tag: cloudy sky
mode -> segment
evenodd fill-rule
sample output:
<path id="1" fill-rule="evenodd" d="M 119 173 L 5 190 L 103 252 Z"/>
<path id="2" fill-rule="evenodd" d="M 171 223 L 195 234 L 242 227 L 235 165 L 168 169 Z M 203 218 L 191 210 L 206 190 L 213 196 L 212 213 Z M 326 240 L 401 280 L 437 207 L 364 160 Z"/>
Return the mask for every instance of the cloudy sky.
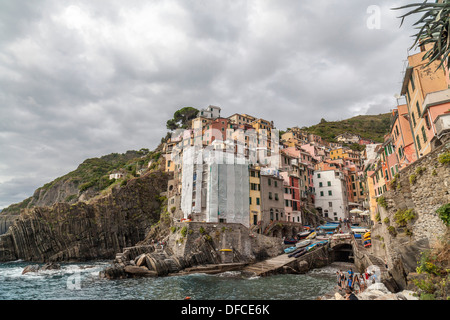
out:
<path id="1" fill-rule="evenodd" d="M 395 94 L 399 93 L 404 61 L 412 44 L 412 18 L 400 28 L 399 11 L 389 10 L 408 1 L 324 0 L 97 0 L 76 1 L 42 0 L 36 1 L 0 0 L 0 209 L 31 196 L 36 188 L 75 169 L 85 159 L 111 153 L 143 148 L 154 149 L 166 132 L 165 123 L 179 107 L 190 106 L 200 109 L 212 105 L 221 106 L 223 117 L 239 112 L 273 120 L 278 129 L 315 124 L 322 118 L 330 121 L 343 119 L 362 114 L 376 114 L 388 112 L 396 105 Z"/>

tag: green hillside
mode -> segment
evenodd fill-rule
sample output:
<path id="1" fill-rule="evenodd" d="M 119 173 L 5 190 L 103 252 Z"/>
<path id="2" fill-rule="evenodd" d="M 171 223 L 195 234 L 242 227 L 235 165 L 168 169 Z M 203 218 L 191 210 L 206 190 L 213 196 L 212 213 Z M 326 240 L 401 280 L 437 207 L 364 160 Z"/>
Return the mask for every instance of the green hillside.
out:
<path id="1" fill-rule="evenodd" d="M 338 135 L 346 132 L 360 135 L 361 137 L 372 140 L 376 142 L 383 142 L 384 135 L 387 134 L 390 128 L 390 113 L 384 113 L 386 114 L 372 115 L 361 115 L 348 119 L 340 121 L 327 121 L 324 119 L 318 124 L 303 129 L 309 132 L 320 136 L 324 139 L 330 142 L 336 142 L 335 137 Z"/>
<path id="2" fill-rule="evenodd" d="M 38 204 L 42 205 L 43 198 L 48 198 L 49 203 L 45 203 L 45 205 L 52 205 L 57 200 L 61 202 L 76 202 L 81 194 L 89 189 L 91 193 L 98 193 L 116 184 L 125 183 L 128 179 L 137 176 L 138 169 L 146 169 L 150 160 L 158 160 L 160 156 L 160 152 L 143 149 L 136 151 L 132 150 L 122 154 L 118 153 L 113 153 L 101 157 L 85 159 L 75 170 L 48 183 L 37 189 L 32 196 L 19 203 L 13 204 L 2 210 L 1 214 L 19 214 L 21 209 L 29 208 Z M 109 180 L 109 174 L 115 170 L 122 170 L 126 175 L 125 177 L 116 181 L 115 179 Z M 64 189 L 66 193 L 69 188 L 69 195 L 59 199 L 59 195 Z M 49 194 L 54 194 L 54 196 L 49 196 Z"/>

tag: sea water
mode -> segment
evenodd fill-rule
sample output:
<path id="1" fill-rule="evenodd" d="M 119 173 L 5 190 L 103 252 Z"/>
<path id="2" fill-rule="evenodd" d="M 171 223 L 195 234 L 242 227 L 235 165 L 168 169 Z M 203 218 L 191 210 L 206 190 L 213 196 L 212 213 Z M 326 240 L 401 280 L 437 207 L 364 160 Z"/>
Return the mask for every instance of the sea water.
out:
<path id="1" fill-rule="evenodd" d="M 23 269 L 31 263 L 20 261 L 0 264 L 0 300 L 150 300 L 180 300 L 186 297 L 197 300 L 314 300 L 328 292 L 332 291 L 336 284 L 336 271 L 342 266 L 334 265 L 312 270 L 305 274 L 287 274 L 264 277 L 244 277 L 239 271 L 210 275 L 200 273 L 180 276 L 172 276 L 153 278 L 137 278 L 110 280 L 99 277 L 99 272 L 111 265 L 109 261 L 101 261 L 69 264 L 61 264 L 60 270 L 53 270 L 33 272 L 22 274 Z"/>

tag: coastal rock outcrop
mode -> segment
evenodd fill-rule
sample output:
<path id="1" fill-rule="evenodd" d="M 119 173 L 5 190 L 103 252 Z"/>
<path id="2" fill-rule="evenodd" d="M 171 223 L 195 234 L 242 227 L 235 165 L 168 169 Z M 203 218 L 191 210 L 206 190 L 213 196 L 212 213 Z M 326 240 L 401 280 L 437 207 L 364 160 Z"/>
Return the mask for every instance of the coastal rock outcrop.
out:
<path id="1" fill-rule="evenodd" d="M 281 254 L 283 249 L 280 239 L 251 233 L 247 228 L 239 224 L 189 222 L 191 223 L 174 223 L 169 234 L 148 232 L 152 237 L 147 236 L 145 240 L 140 242 L 135 246 L 125 248 L 123 252 L 118 253 L 111 266 L 101 272 L 99 276 L 110 279 L 145 276 L 165 276 L 170 274 L 188 272 L 221 272 L 233 270 L 251 262 Z M 154 238 L 162 234 L 166 234 L 165 238 Z"/>
<path id="2" fill-rule="evenodd" d="M 355 294 L 358 300 L 418 300 L 413 291 L 408 290 L 404 290 L 400 292 L 395 293 L 391 292 L 381 283 L 374 283 L 361 292 Z M 345 291 L 341 290 L 334 292 L 334 294 L 329 294 L 325 296 L 319 297 L 319 300 L 346 300 L 345 295 L 346 297 Z"/>
<path id="3" fill-rule="evenodd" d="M 164 172 L 158 171 L 128 181 L 127 185 L 114 188 L 110 194 L 94 200 L 89 203 L 79 202 L 75 204 L 58 203 L 50 207 L 36 207 L 22 212 L 18 219 L 11 225 L 7 233 L 0 236 L 0 261 L 22 260 L 43 262 L 54 261 L 80 261 L 94 259 L 111 259 L 125 247 L 131 246 L 144 239 L 148 228 L 159 219 L 161 203 L 160 193 L 166 191 L 168 178 Z"/>
<path id="4" fill-rule="evenodd" d="M 23 269 L 22 274 L 25 274 L 31 272 L 35 272 L 51 270 L 58 270 L 62 267 L 59 264 L 50 262 L 51 263 L 47 263 L 42 266 L 37 265 L 39 264 L 29 265 L 27 266 Z"/>

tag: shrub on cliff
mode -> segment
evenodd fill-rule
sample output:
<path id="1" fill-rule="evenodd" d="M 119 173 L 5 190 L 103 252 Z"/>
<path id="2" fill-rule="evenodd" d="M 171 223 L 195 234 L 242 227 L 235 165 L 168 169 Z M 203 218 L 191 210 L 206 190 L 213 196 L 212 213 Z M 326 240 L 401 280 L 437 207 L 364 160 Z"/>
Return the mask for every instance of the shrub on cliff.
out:
<path id="1" fill-rule="evenodd" d="M 387 206 L 387 202 L 384 196 L 379 196 L 381 197 L 377 198 L 377 200 L 376 200 L 379 205 L 384 208 L 387 209 L 388 205 Z"/>
<path id="2" fill-rule="evenodd" d="M 416 279 L 412 280 L 414 284 L 418 289 L 421 300 L 450 300 L 450 269 L 448 269 L 448 262 L 450 251 L 449 241 L 445 239 L 442 240 L 431 250 L 426 251 L 422 253 L 416 269 L 417 273 L 425 276 L 425 278 Z"/>
<path id="3" fill-rule="evenodd" d="M 439 216 L 442 221 L 448 226 L 450 225 L 450 203 L 447 203 L 436 210 L 436 212 Z"/>
<path id="4" fill-rule="evenodd" d="M 415 213 L 413 209 L 399 209 L 394 215 L 394 219 L 397 225 L 402 226 L 406 226 L 408 222 L 414 219 L 415 217 Z"/>
<path id="5" fill-rule="evenodd" d="M 442 164 L 446 164 L 450 163 L 450 152 L 446 152 L 444 153 L 439 155 L 438 157 L 438 161 Z"/>

